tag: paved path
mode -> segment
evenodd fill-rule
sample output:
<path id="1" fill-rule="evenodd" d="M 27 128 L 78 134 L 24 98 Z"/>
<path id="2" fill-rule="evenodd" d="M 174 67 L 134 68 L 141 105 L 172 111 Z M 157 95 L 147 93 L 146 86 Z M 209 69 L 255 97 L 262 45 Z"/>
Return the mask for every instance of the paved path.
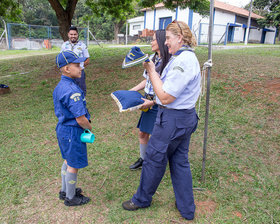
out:
<path id="1" fill-rule="evenodd" d="M 46 55 L 53 54 L 57 54 L 60 52 L 58 51 L 54 51 L 50 52 L 36 52 L 20 53 L 8 55 L 1 55 L 1 52 L 0 55 L 0 60 L 14 59 L 19 58 L 28 57 L 35 56 Z"/>
<path id="2" fill-rule="evenodd" d="M 280 45 L 213 45 L 213 50 L 221 50 L 234 49 L 249 48 L 257 48 L 261 47 L 265 48 L 276 47 L 280 48 Z M 202 46 L 208 47 L 208 45 L 204 45 Z"/>

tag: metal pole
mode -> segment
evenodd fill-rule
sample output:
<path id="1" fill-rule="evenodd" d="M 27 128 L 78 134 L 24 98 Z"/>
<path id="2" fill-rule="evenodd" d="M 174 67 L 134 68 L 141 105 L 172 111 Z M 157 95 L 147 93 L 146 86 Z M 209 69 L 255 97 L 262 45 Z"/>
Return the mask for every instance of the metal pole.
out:
<path id="1" fill-rule="evenodd" d="M 249 17 L 248 18 L 247 27 L 246 31 L 245 40 L 244 44 L 247 45 L 248 41 L 249 32 L 251 23 L 251 19 L 252 7 L 253 0 L 251 0 L 250 5 Z"/>
<path id="2" fill-rule="evenodd" d="M 210 92 L 210 81 L 211 71 L 211 67 L 208 67 L 207 79 L 207 83 L 206 102 L 205 123 L 204 132 L 203 153 L 202 172 L 202 176 L 201 178 L 204 183 L 205 180 L 205 163 L 206 159 L 207 143 L 208 123 L 209 112 Z M 209 22 L 208 41 L 208 61 L 211 62 L 212 62 L 212 51 L 213 31 L 213 26 L 214 6 L 214 0 L 211 0 L 210 3 L 210 18 Z"/>
<path id="3" fill-rule="evenodd" d="M 5 21 L 3 20 L 4 25 L 4 29 L 6 41 L 7 48 L 10 49 L 9 47 L 8 36 L 7 31 L 7 27 Z"/>
<path id="4" fill-rule="evenodd" d="M 87 47 L 89 47 L 89 21 L 88 21 L 87 34 Z"/>
<path id="5" fill-rule="evenodd" d="M 127 37 L 128 31 L 128 23 L 126 21 L 126 32 L 125 45 L 127 45 L 128 39 L 128 35 Z"/>
<path id="6" fill-rule="evenodd" d="M 12 42 L 11 38 L 12 40 L 11 33 L 11 24 L 9 23 L 7 23 L 8 39 L 7 37 L 8 41 L 8 48 L 9 50 L 12 49 Z"/>
<path id="7" fill-rule="evenodd" d="M 99 43 L 95 37 L 91 32 L 89 29 L 89 32 L 94 39 L 101 48 L 103 48 Z"/>

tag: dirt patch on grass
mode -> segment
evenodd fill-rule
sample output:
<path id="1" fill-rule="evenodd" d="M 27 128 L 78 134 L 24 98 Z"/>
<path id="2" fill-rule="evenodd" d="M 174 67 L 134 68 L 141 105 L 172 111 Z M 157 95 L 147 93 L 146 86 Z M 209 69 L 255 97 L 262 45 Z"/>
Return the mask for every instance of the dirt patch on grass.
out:
<path id="1" fill-rule="evenodd" d="M 239 211 L 235 211 L 234 210 L 233 215 L 237 217 L 242 218 L 243 216 Z"/>
<path id="2" fill-rule="evenodd" d="M 266 90 L 269 93 L 273 93 L 270 96 L 271 100 L 274 102 L 279 103 L 279 100 L 277 99 L 280 95 L 280 78 L 275 78 L 275 79 L 267 81 L 264 86 Z"/>
<path id="3" fill-rule="evenodd" d="M 56 66 L 52 66 L 52 67 L 45 71 L 44 74 L 45 75 L 40 76 L 40 79 L 44 80 L 47 79 L 56 79 L 60 77 L 61 73 L 57 67 Z"/>
<path id="4" fill-rule="evenodd" d="M 217 205 L 215 202 L 208 199 L 209 200 L 203 201 L 196 201 L 196 216 L 201 217 L 205 216 L 207 218 L 211 217 L 214 212 L 215 212 Z"/>
<path id="5" fill-rule="evenodd" d="M 226 80 L 229 76 L 228 74 L 224 74 L 218 73 L 214 71 L 211 73 L 211 76 L 215 78 L 220 79 Z M 205 79 L 207 80 L 207 72 L 206 75 Z"/>
<path id="6" fill-rule="evenodd" d="M 279 95 L 280 93 L 280 78 L 276 78 L 272 80 L 266 82 L 266 88 L 267 88 L 278 93 Z"/>
<path id="7" fill-rule="evenodd" d="M 241 87 L 243 87 L 242 95 L 246 95 L 250 93 L 252 93 L 257 96 L 263 93 L 264 95 L 268 97 L 270 101 L 277 103 L 279 103 L 279 100 L 276 99 L 280 96 L 280 78 L 274 78 L 274 79 L 266 81 L 260 82 L 249 82 L 245 84 Z"/>
<path id="8" fill-rule="evenodd" d="M 234 85 L 232 86 L 227 86 L 223 88 L 227 90 L 232 90 L 234 89 L 238 91 L 240 91 L 242 96 L 247 96 L 248 94 L 252 94 L 255 96 L 265 96 L 269 98 L 269 101 L 276 103 L 279 103 L 279 100 L 277 99 L 280 95 L 280 78 L 275 78 L 271 80 L 255 81 L 256 82 L 251 81 L 244 84 L 236 80 L 234 81 Z M 215 77 L 219 79 L 224 79 L 223 75 L 216 74 Z"/>

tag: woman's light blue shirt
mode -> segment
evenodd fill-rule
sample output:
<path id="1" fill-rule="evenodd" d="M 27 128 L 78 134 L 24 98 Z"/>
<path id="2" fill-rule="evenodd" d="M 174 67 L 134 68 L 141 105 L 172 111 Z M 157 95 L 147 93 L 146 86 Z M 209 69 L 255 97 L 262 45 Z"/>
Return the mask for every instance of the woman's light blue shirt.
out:
<path id="1" fill-rule="evenodd" d="M 168 108 L 177 109 L 190 109 L 194 108 L 197 100 L 199 96 L 201 88 L 200 87 L 201 79 L 200 66 L 196 56 L 194 52 L 186 50 L 181 53 L 182 54 L 177 55 L 173 55 L 167 65 L 164 69 L 160 78 L 163 82 L 163 90 L 167 93 L 171 95 L 176 98 L 173 102 L 167 105 L 163 105 L 158 98 L 156 98 L 157 104 L 165 106 Z"/>

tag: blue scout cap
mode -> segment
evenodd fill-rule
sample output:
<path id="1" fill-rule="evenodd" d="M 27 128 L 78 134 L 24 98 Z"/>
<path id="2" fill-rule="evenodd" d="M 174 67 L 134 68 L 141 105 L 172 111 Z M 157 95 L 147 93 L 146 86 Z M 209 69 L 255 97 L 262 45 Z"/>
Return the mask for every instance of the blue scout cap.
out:
<path id="1" fill-rule="evenodd" d="M 56 64 L 58 68 L 61 68 L 67 65 L 67 64 L 74 63 L 79 63 L 83 62 L 88 58 L 84 57 L 80 57 L 72 51 L 68 50 L 64 51 L 63 51 L 56 56 Z"/>
<path id="2" fill-rule="evenodd" d="M 126 68 L 131 67 L 135 65 L 137 65 L 143 62 L 144 61 L 148 62 L 149 60 L 149 56 L 143 53 L 139 47 L 135 46 L 134 47 L 133 46 L 127 55 L 126 55 L 125 59 L 124 59 L 122 64 L 122 68 Z"/>

